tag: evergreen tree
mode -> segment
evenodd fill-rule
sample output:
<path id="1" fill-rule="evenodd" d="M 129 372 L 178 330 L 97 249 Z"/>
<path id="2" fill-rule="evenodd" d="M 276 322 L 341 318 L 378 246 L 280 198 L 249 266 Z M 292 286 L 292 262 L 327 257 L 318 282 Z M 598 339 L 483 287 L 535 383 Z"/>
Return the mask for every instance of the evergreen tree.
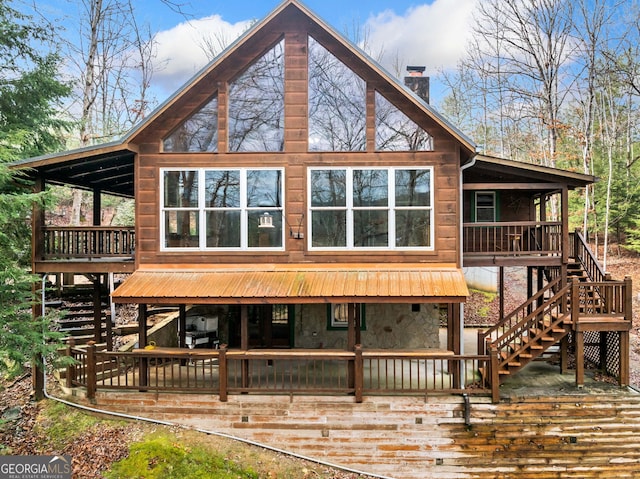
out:
<path id="1" fill-rule="evenodd" d="M 48 318 L 32 318 L 32 306 L 38 299 L 32 291 L 39 278 L 29 273 L 30 255 L 30 211 L 34 202 L 44 202 L 44 195 L 32 193 L 25 179 L 7 167 L 9 162 L 57 150 L 63 146 L 63 134 L 69 124 L 57 116 L 56 106 L 69 92 L 69 87 L 57 79 L 58 60 L 49 43 L 52 33 L 50 26 L 33 23 L 33 18 L 18 11 L 7 0 L 0 0 L 0 372 L 18 374 L 31 359 L 51 355 L 58 346 L 54 340 L 59 336 L 50 331 Z"/>

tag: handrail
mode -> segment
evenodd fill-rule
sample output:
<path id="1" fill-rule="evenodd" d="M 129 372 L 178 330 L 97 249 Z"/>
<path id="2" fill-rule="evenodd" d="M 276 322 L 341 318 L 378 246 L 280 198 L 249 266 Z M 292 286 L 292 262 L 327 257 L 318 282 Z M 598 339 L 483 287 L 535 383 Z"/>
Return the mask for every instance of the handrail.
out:
<path id="1" fill-rule="evenodd" d="M 557 288 L 561 282 L 562 278 L 558 277 L 546 285 L 526 301 L 490 328 L 485 331 L 478 331 L 478 354 L 488 354 L 488 350 L 486 350 L 486 344 L 489 339 L 493 339 L 489 342 L 495 342 L 499 336 L 499 331 L 512 328 L 515 320 L 520 317 L 526 317 L 534 304 L 537 304 L 546 294 L 549 290 L 553 290 Z"/>
<path id="2" fill-rule="evenodd" d="M 448 351 L 413 350 L 409 351 L 366 350 L 357 344 L 354 351 L 322 350 L 227 350 L 225 346 L 216 350 L 164 348 L 126 352 L 102 351 L 91 344 L 85 347 L 69 347 L 67 353 L 76 360 L 67 372 L 69 387 L 78 386 L 86 387 L 89 398 L 99 389 L 219 393 L 221 401 L 225 401 L 228 394 L 255 393 L 282 394 L 313 393 L 353 394 L 357 402 L 361 402 L 364 394 L 409 394 L 450 393 L 489 394 L 491 390 L 487 375 L 491 369 L 490 357 L 482 355 L 455 355 Z"/>
<path id="3" fill-rule="evenodd" d="M 582 266 L 591 281 L 601 282 L 607 280 L 607 275 L 595 257 L 593 253 L 587 244 L 582 234 L 577 229 L 574 233 L 574 257 Z"/>
<path id="4" fill-rule="evenodd" d="M 530 254 L 559 256 L 562 252 L 563 247 L 562 240 L 562 222 L 515 221 L 513 222 L 497 222 L 463 223 L 463 252 L 467 254 L 497 256 L 516 256 L 524 254 Z"/>
<path id="5" fill-rule="evenodd" d="M 542 337 L 555 327 L 564 321 L 566 306 L 571 289 L 571 285 L 569 284 L 560 289 L 555 295 L 533 311 L 504 333 L 495 340 L 491 342 L 489 347 L 497 349 L 498 353 L 507 352 L 499 363 L 499 368 L 507 364 L 517 356 L 527 345 L 520 342 L 527 338 L 527 343 L 532 344 L 538 339 Z M 549 321 L 542 328 L 539 320 L 541 318 L 549 318 Z M 533 337 L 529 336 L 533 331 L 537 331 Z"/>
<path id="6" fill-rule="evenodd" d="M 42 230 L 42 242 L 41 257 L 45 260 L 82 258 L 133 257 L 135 248 L 135 227 L 94 226 L 44 226 Z"/>

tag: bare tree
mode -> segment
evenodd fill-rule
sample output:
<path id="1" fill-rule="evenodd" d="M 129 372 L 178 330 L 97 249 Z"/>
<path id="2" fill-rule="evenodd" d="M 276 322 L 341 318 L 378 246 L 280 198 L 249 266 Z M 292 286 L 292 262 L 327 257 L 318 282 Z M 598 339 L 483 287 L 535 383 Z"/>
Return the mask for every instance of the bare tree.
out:
<path id="1" fill-rule="evenodd" d="M 485 65 L 488 70 L 484 72 L 495 79 L 502 107 L 517 112 L 517 118 L 527 117 L 538 123 L 537 129 L 540 134 L 540 152 L 544 164 L 555 166 L 558 139 L 562 125 L 560 113 L 567 89 L 561 82 L 571 56 L 571 36 L 573 24 L 573 2 L 558 0 L 489 0 L 480 2 L 477 17 L 476 38 L 483 38 L 483 43 L 478 47 L 476 63 Z"/>
<path id="2" fill-rule="evenodd" d="M 66 42 L 66 56 L 70 71 L 75 71 L 80 81 L 74 100 L 78 106 L 78 142 L 82 147 L 117 137 L 129 129 L 143 117 L 153 102 L 148 93 L 153 70 L 151 62 L 154 54 L 153 37 L 148 29 L 141 28 L 136 21 L 136 14 L 131 0 L 78 0 L 79 15 L 76 20 L 79 34 L 77 43 Z M 71 224 L 79 224 L 83 197 L 82 192 L 74 191 Z M 179 8 L 179 4 L 168 2 L 175 8 Z"/>

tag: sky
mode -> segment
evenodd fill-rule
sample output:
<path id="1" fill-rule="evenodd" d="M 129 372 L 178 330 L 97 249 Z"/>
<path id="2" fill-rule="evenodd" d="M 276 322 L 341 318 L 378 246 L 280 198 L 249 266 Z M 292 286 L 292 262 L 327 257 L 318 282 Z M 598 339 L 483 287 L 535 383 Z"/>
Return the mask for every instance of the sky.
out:
<path id="1" fill-rule="evenodd" d="M 453 68 L 463 53 L 469 35 L 473 9 L 478 0 L 301 0 L 304 5 L 340 33 L 359 31 L 368 32 L 369 49 L 390 73 L 396 74 L 397 64 L 427 66 L 426 74 L 433 76 L 440 70 Z M 160 102 L 178 89 L 208 62 L 202 47 L 203 39 L 208 37 L 218 44 L 222 41 L 229 43 L 245 30 L 252 21 L 261 20 L 280 4 L 281 0 L 171 0 L 181 4 L 186 16 L 174 11 L 160 0 L 133 0 L 139 23 L 148 25 L 155 38 L 157 47 L 156 66 L 152 84 Z M 38 5 L 43 15 L 62 18 L 67 25 L 68 34 L 73 35 L 73 22 L 69 19 L 77 8 L 77 0 L 39 0 Z"/>

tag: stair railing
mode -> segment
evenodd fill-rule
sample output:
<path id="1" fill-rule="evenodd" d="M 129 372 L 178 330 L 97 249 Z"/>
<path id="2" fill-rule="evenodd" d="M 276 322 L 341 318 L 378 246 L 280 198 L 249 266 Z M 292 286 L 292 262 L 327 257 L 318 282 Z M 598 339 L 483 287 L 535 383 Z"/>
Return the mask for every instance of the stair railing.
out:
<path id="1" fill-rule="evenodd" d="M 559 289 L 562 278 L 557 276 L 554 280 L 548 283 L 539 291 L 493 326 L 485 331 L 478 331 L 478 354 L 488 354 L 489 350 L 486 347 L 487 342 L 492 343 L 496 342 L 499 338 L 529 315 L 530 311 L 537 307 L 541 299 L 550 291 L 555 291 Z"/>
<path id="2" fill-rule="evenodd" d="M 514 359 L 525 350 L 530 349 L 532 344 L 540 344 L 542 337 L 548 335 L 551 330 L 557 327 L 564 321 L 571 288 L 570 285 L 566 285 L 551 298 L 522 319 L 492 342 L 487 338 L 487 350 L 495 348 L 500 355 L 499 369 L 500 369 Z"/>
<path id="3" fill-rule="evenodd" d="M 586 242 L 584 237 L 580 232 L 576 230 L 573 235 L 573 250 L 574 259 L 579 262 L 586 273 L 590 281 L 601 282 L 607 280 L 607 275 L 597 260 L 595 256 Z"/>

